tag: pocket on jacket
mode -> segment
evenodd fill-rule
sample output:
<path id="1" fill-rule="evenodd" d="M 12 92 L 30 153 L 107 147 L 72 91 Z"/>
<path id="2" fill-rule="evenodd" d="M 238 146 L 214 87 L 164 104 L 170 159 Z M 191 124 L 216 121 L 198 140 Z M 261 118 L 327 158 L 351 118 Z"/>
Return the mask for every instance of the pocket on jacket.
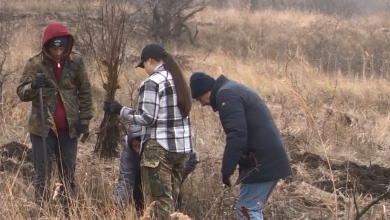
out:
<path id="1" fill-rule="evenodd" d="M 76 89 L 76 80 L 75 73 L 73 72 L 68 72 L 70 73 L 66 73 L 63 78 L 62 84 L 62 88 L 67 90 L 71 90 Z"/>

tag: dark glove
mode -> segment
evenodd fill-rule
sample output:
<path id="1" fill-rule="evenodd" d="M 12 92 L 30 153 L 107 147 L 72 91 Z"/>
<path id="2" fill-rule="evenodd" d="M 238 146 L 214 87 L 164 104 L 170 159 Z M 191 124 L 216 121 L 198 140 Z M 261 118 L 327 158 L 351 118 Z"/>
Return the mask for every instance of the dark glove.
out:
<path id="1" fill-rule="evenodd" d="M 40 74 L 42 75 L 34 76 L 32 80 L 31 87 L 32 89 L 36 89 L 36 90 L 38 89 L 46 86 L 45 79 L 46 78 L 44 74 Z"/>
<path id="2" fill-rule="evenodd" d="M 77 133 L 77 136 L 79 139 L 82 133 L 83 135 L 80 141 L 83 143 L 87 140 L 90 134 L 89 132 L 89 128 L 88 125 L 82 124 L 77 124 L 75 128 Z"/>
<path id="3" fill-rule="evenodd" d="M 228 175 L 224 175 L 223 174 L 222 179 L 223 184 L 224 184 L 229 187 L 231 187 L 231 185 L 230 176 Z"/>
<path id="4" fill-rule="evenodd" d="M 242 168 L 250 168 L 251 166 L 250 159 L 249 161 L 249 156 L 241 156 L 241 157 L 238 163 L 241 169 Z"/>
<path id="5" fill-rule="evenodd" d="M 124 106 L 120 105 L 117 101 L 104 101 L 104 105 L 103 110 L 108 113 L 112 113 L 117 114 L 119 115 L 123 107 Z"/>

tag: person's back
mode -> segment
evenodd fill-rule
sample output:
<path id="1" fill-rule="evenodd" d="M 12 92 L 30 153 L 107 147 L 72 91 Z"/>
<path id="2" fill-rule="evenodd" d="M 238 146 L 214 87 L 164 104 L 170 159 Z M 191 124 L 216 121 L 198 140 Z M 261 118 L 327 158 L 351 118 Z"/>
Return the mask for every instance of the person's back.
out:
<path id="1" fill-rule="evenodd" d="M 239 176 L 237 183 L 241 184 L 240 190 L 236 205 L 237 213 L 240 219 L 244 219 L 245 215 L 249 215 L 250 219 L 263 220 L 262 210 L 265 204 L 277 183 L 280 179 L 290 176 L 292 172 L 284 145 L 278 130 L 267 107 L 258 94 L 253 90 L 237 82 L 233 81 L 222 75 L 215 79 L 203 72 L 194 72 L 190 79 L 191 93 L 193 98 L 200 102 L 202 106 L 211 106 L 214 111 L 218 111 L 220 120 L 226 135 L 226 143 L 223 155 L 221 172 L 222 174 L 222 181 L 226 186 L 231 187 L 230 177 L 235 171 L 238 164 L 239 166 Z M 246 208 L 247 212 L 244 212 L 242 207 Z"/>
<path id="2" fill-rule="evenodd" d="M 141 86 L 146 85 L 145 88 L 149 88 L 148 84 L 152 83 L 156 84 L 156 88 L 158 89 L 158 97 L 159 106 L 155 109 L 156 113 L 152 120 L 150 120 L 150 125 L 144 126 L 145 134 L 142 138 L 143 143 L 150 139 L 156 140 L 160 144 L 166 148 L 169 152 L 182 153 L 190 153 L 192 145 L 191 140 L 190 121 L 189 117 L 185 117 L 184 118 L 178 105 L 178 101 L 176 91 L 176 87 L 171 73 L 162 64 L 157 67 L 153 74 L 146 79 Z M 123 116 L 129 111 L 125 108 L 123 112 Z M 146 94 L 148 91 L 144 91 Z"/>
<path id="3" fill-rule="evenodd" d="M 245 113 L 247 129 L 247 144 L 245 150 L 256 155 L 256 161 L 252 161 L 252 170 L 242 170 L 240 177 L 243 183 L 261 182 L 283 178 L 291 174 L 291 169 L 289 163 L 287 154 L 278 129 L 267 106 L 258 94 L 252 89 L 238 82 L 230 80 L 225 80 L 218 91 L 226 90 L 230 90 L 235 93 L 238 97 L 233 97 L 241 100 L 243 104 Z M 217 92 L 216 100 L 218 100 L 218 94 L 222 94 Z M 247 175 L 248 172 L 252 172 L 250 176 Z M 253 169 L 257 166 L 257 169 Z"/>

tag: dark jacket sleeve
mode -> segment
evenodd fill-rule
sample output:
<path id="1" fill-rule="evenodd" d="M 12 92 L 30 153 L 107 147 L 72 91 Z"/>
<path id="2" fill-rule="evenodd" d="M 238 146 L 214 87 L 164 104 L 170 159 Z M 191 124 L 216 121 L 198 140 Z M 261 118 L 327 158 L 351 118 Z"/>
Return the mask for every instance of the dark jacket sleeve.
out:
<path id="1" fill-rule="evenodd" d="M 77 59 L 79 73 L 77 75 L 77 83 L 78 95 L 79 101 L 80 123 L 88 125 L 90 120 L 93 118 L 92 107 L 92 98 L 91 85 L 90 80 L 85 67 L 84 62 L 81 56 L 76 56 L 75 54 L 75 59 Z"/>
<path id="2" fill-rule="evenodd" d="M 194 148 L 193 150 L 194 151 L 190 153 L 190 157 L 186 164 L 185 170 L 183 174 L 182 183 L 187 178 L 190 173 L 194 171 L 196 167 L 199 162 L 199 158 L 197 153 Z"/>
<path id="3" fill-rule="evenodd" d="M 28 102 L 34 100 L 37 95 L 39 90 L 32 89 L 31 87 L 31 83 L 33 78 L 36 73 L 36 72 L 33 65 L 32 65 L 30 61 L 28 61 L 23 70 L 21 78 L 19 80 L 17 88 L 17 94 L 21 101 L 26 102 Z"/>
<path id="4" fill-rule="evenodd" d="M 232 175 L 234 172 L 242 154 L 242 149 L 246 146 L 247 142 L 247 128 L 245 112 L 244 106 L 241 100 L 239 93 L 228 89 L 224 89 L 219 91 L 216 98 L 220 119 L 224 130 L 226 134 L 226 145 L 224 151 L 221 171 L 223 175 Z"/>

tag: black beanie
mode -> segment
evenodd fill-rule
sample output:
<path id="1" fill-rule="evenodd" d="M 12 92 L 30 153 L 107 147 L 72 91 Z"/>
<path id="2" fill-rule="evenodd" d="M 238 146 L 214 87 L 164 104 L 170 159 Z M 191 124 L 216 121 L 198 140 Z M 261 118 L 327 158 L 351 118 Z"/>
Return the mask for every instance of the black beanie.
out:
<path id="1" fill-rule="evenodd" d="M 194 99 L 198 98 L 207 92 L 211 90 L 212 90 L 213 87 L 215 82 L 215 79 L 203 72 L 195 72 L 191 75 L 190 80 L 190 85 L 192 98 Z"/>
<path id="2" fill-rule="evenodd" d="M 66 36 L 58 36 L 60 37 L 55 37 L 51 39 L 47 42 L 47 46 L 48 48 L 55 47 L 65 47 L 65 49 L 68 45 L 68 37 Z"/>

